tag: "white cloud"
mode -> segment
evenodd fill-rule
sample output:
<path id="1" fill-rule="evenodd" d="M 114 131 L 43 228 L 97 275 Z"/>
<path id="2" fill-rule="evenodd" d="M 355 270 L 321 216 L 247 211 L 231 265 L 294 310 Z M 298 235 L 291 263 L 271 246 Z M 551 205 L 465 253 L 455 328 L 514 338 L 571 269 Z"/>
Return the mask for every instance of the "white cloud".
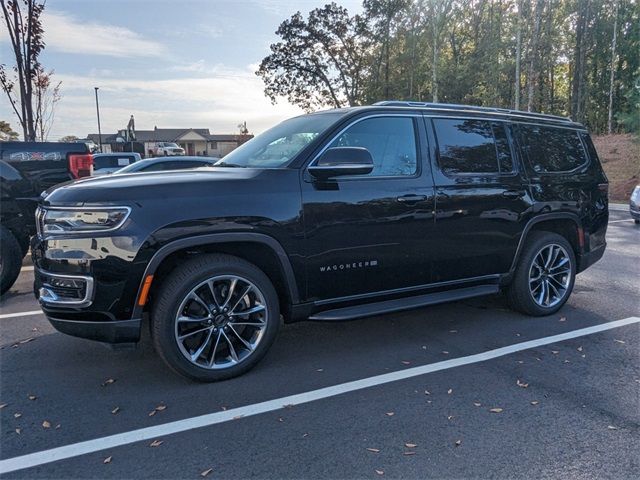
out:
<path id="1" fill-rule="evenodd" d="M 162 127 L 209 128 L 216 133 L 236 133 L 238 123 L 246 120 L 251 133 L 258 133 L 285 119 L 302 113 L 299 108 L 289 104 L 284 100 L 273 106 L 264 96 L 262 81 L 253 74 L 254 66 L 249 66 L 245 69 L 235 70 L 222 67 L 208 67 L 202 62 L 202 70 L 209 73 L 196 77 L 155 80 L 151 79 L 126 79 L 100 76 L 55 75 L 61 81 L 64 97 L 60 103 L 52 133 L 52 139 L 69 134 L 83 136 L 97 131 L 95 105 L 93 86 L 99 86 L 101 123 L 103 132 L 112 133 L 125 127 L 131 113 L 135 115 L 137 129 L 151 129 L 155 126 Z"/>
<path id="2" fill-rule="evenodd" d="M 43 14 L 43 24 L 45 28 L 44 38 L 48 49 L 68 53 L 111 56 L 116 57 L 158 57 L 166 54 L 166 47 L 160 43 L 147 39 L 132 30 L 119 26 L 95 22 L 88 22 L 84 19 L 80 19 L 66 13 L 45 10 Z"/>

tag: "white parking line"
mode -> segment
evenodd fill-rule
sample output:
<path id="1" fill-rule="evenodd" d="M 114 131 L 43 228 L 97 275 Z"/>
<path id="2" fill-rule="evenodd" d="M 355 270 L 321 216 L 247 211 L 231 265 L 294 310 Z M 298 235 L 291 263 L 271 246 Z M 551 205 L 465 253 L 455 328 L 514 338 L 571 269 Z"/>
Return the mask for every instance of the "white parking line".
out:
<path id="1" fill-rule="evenodd" d="M 42 310 L 36 310 L 32 311 L 28 311 L 12 313 L 4 314 L 0 314 L 0 319 L 19 317 L 36 315 L 43 314 Z"/>
<path id="2" fill-rule="evenodd" d="M 613 223 L 626 222 L 633 222 L 633 219 L 631 218 L 628 219 L 614 220 L 608 222 L 609 224 Z"/>
<path id="3" fill-rule="evenodd" d="M 21 271 L 32 271 L 34 270 L 34 266 L 23 266 L 21 269 Z"/>
<path id="4" fill-rule="evenodd" d="M 0 461 L 0 474 L 7 473 L 124 445 L 196 429 L 281 409 L 289 406 L 298 405 L 371 387 L 457 367 L 490 360 L 517 352 L 563 341 L 633 324 L 640 323 L 640 317 L 630 317 L 624 319 L 512 345 L 476 354 L 380 375 L 254 404 L 229 410 L 217 412 L 117 434 L 15 457 Z"/>

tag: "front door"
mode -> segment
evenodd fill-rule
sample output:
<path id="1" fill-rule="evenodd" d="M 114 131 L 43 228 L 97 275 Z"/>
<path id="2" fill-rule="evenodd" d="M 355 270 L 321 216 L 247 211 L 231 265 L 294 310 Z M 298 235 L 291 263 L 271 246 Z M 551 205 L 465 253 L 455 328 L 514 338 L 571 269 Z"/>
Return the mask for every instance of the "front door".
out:
<path id="1" fill-rule="evenodd" d="M 341 177 L 326 181 L 315 180 L 306 172 L 302 185 L 303 211 L 305 227 L 308 298 L 313 301 L 399 289 L 426 284 L 431 281 L 431 265 L 429 243 L 434 227 L 432 210 L 434 191 L 429 164 L 423 160 L 427 152 L 425 131 L 419 115 L 386 115 L 364 116 L 354 120 L 328 143 L 325 147 L 354 146 L 367 148 L 373 157 L 374 171 L 368 175 Z"/>
<path id="2" fill-rule="evenodd" d="M 530 195 L 510 141 L 512 129 L 507 122 L 470 118 L 425 118 L 426 123 L 434 154 L 434 179 L 436 191 L 436 225 L 438 241 L 434 247 L 433 282 L 439 282 L 501 274 L 509 271 L 531 204 Z"/>

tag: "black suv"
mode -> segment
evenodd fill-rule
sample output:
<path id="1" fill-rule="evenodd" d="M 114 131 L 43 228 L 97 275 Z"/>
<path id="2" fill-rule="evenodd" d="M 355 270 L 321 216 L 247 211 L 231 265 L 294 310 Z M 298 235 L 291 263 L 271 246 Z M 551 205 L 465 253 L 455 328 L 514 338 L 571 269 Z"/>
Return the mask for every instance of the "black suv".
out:
<path id="1" fill-rule="evenodd" d="M 346 320 L 504 291 L 514 308 L 529 315 L 549 315 L 561 308 L 572 291 L 575 275 L 603 257 L 608 216 L 607 181 L 586 128 L 566 118 L 498 109 L 406 102 L 385 102 L 372 106 L 324 111 L 287 120 L 236 149 L 213 167 L 167 173 L 135 174 L 77 181 L 48 191 L 37 213 L 39 233 L 31 245 L 36 269 L 35 291 L 49 320 L 60 332 L 110 343 L 139 341 L 143 316 L 148 312 L 154 347 L 167 364 L 182 375 L 207 382 L 243 374 L 263 357 L 282 323 L 305 319 L 324 321 Z"/>

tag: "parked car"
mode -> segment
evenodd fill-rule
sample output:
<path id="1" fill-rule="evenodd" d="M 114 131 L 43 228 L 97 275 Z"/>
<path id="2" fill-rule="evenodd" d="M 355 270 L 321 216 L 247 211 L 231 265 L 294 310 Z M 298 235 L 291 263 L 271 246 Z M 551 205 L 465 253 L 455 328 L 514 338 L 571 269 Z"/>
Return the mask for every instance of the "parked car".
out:
<path id="1" fill-rule="evenodd" d="M 120 174 L 142 172 L 152 172 L 174 170 L 191 169 L 201 167 L 211 166 L 218 162 L 219 158 L 209 157 L 183 156 L 167 158 L 156 158 L 146 159 L 129 165 L 116 171 L 115 174 Z"/>
<path id="2" fill-rule="evenodd" d="M 499 109 L 406 102 L 385 102 L 372 106 L 325 111 L 289 119 L 237 148 L 212 168 L 162 175 L 115 175 L 110 178 L 82 180 L 48 191 L 38 210 L 39 234 L 32 243 L 36 292 L 46 316 L 59 332 L 111 343 L 139 341 L 143 315 L 149 314 L 154 346 L 166 363 L 180 374 L 203 382 L 233 377 L 249 370 L 265 355 L 279 330 L 282 315 L 286 323 L 306 319 L 333 321 L 359 318 L 504 291 L 513 309 L 534 316 L 554 314 L 565 304 L 573 288 L 575 275 L 603 257 L 608 218 L 607 181 L 586 128 L 568 118 Z"/>
<path id="3" fill-rule="evenodd" d="M 139 153 L 131 152 L 125 152 L 119 153 L 109 153 L 93 154 L 93 176 L 98 176 L 110 174 L 141 160 L 141 156 Z"/>
<path id="4" fill-rule="evenodd" d="M 636 224 L 640 224 L 640 185 L 637 185 L 634 189 L 631 195 L 630 200 L 630 213 Z"/>
<path id="5" fill-rule="evenodd" d="M 29 237 L 35 233 L 34 214 L 40 193 L 51 186 L 73 179 L 91 175 L 92 158 L 86 145 L 77 143 L 37 142 L 0 142 L 0 295 L 9 290 L 19 275 L 22 259 L 29 249 Z"/>
<path id="6" fill-rule="evenodd" d="M 184 155 L 185 151 L 183 148 L 172 142 L 159 142 L 156 146 L 155 152 L 154 152 L 156 156 L 163 156 Z"/>

